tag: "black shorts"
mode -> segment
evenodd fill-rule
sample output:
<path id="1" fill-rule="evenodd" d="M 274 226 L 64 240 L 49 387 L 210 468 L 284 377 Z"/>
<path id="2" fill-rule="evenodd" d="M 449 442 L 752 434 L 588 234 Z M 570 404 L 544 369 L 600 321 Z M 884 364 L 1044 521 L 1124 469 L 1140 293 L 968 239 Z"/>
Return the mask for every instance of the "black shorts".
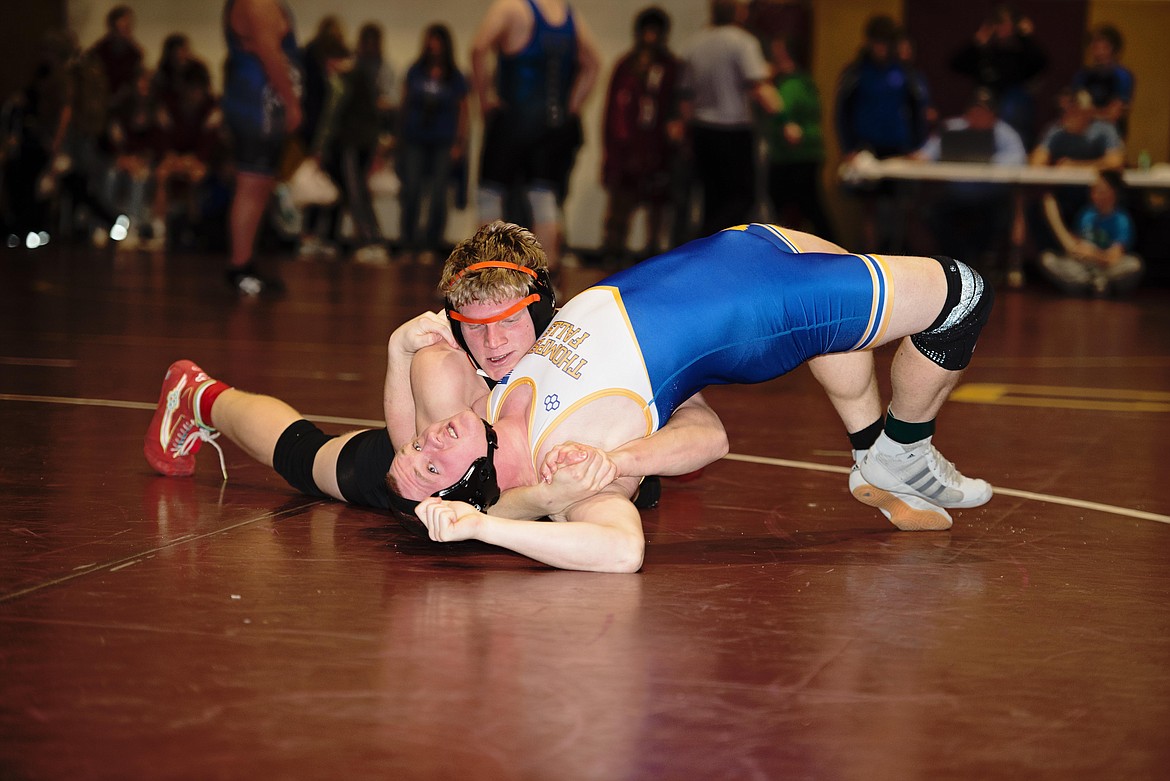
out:
<path id="1" fill-rule="evenodd" d="M 552 128 L 537 128 L 525 130 L 525 124 L 507 111 L 497 111 L 488 118 L 481 159 L 480 182 L 504 190 L 514 186 L 545 186 L 559 193 L 565 189 L 578 151 L 582 144 L 583 135 L 579 117 L 574 116 L 562 125 Z"/>
<path id="2" fill-rule="evenodd" d="M 251 118 L 225 112 L 224 118 L 231 134 L 234 161 L 237 169 L 242 172 L 269 176 L 275 176 L 281 162 L 285 149 L 286 134 L 283 130 L 283 122 L 278 122 L 266 130 L 262 125 Z"/>

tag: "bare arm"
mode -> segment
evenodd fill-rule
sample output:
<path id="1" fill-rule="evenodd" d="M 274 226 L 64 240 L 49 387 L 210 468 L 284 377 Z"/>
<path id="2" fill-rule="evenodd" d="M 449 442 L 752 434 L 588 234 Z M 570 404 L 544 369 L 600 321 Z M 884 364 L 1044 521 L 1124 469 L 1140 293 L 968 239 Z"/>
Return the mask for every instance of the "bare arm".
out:
<path id="1" fill-rule="evenodd" d="M 497 100 L 492 91 L 490 59 L 503 45 L 513 13 L 513 3 L 509 0 L 495 0 L 488 9 L 472 41 L 471 58 L 471 67 L 472 87 L 478 101 L 481 115 L 485 117 L 496 106 Z"/>
<path id="2" fill-rule="evenodd" d="M 632 441 L 613 450 L 610 454 L 621 476 L 642 477 L 650 475 L 680 475 L 695 471 L 725 456 L 729 449 L 726 432 L 720 419 L 700 394 L 696 394 L 678 407 L 666 425 L 650 437 Z"/>
<path id="3" fill-rule="evenodd" d="M 1091 245 L 1094 253 L 1091 259 L 1098 265 L 1103 268 L 1108 268 L 1117 264 L 1124 255 L 1125 251 L 1123 245 L 1119 243 L 1115 243 L 1104 249 Z"/>
<path id="4" fill-rule="evenodd" d="M 778 91 L 774 85 L 766 80 L 761 80 L 753 83 L 750 89 L 750 97 L 764 112 L 770 115 L 776 114 L 783 110 L 783 101 Z"/>
<path id="5" fill-rule="evenodd" d="M 471 407 L 476 407 L 478 401 L 487 395 L 488 390 L 483 378 L 477 373 L 467 354 L 461 349 L 444 342 L 420 349 L 415 355 L 411 365 L 410 382 L 415 408 L 414 431 L 418 431 L 435 422 L 447 418 Z"/>
<path id="6" fill-rule="evenodd" d="M 645 542 L 639 513 L 627 497 L 633 491 L 634 481 L 624 479 L 612 487 L 575 505 L 567 513 L 567 522 L 541 522 L 514 520 L 479 512 L 469 505 L 430 498 L 420 503 L 416 512 L 427 528 L 431 539 L 442 542 L 474 539 L 511 550 L 546 564 L 563 569 L 623 573 L 636 572 L 642 566 Z"/>
<path id="7" fill-rule="evenodd" d="M 577 43 L 577 72 L 568 101 L 568 111 L 570 115 L 579 115 L 586 100 L 596 84 L 599 75 L 601 64 L 600 52 L 592 32 L 582 17 L 578 15 L 576 19 Z"/>
<path id="8" fill-rule="evenodd" d="M 1115 169 L 1122 169 L 1125 165 L 1125 148 L 1122 146 L 1107 151 L 1097 163 L 1096 167 L 1102 170 Z"/>
<path id="9" fill-rule="evenodd" d="M 1054 234 L 1065 251 L 1071 256 L 1080 260 L 1091 262 L 1102 267 L 1107 268 L 1117 263 L 1124 254 L 1124 248 L 1118 243 L 1103 249 L 1085 239 L 1074 236 L 1063 223 L 1055 197 L 1050 193 L 1046 193 L 1043 197 L 1044 214 Z"/>
<path id="10" fill-rule="evenodd" d="M 722 422 L 699 393 L 681 405 L 663 428 L 649 437 L 635 440 L 607 452 L 588 445 L 572 442 L 561 443 L 550 450 L 539 468 L 541 483 L 504 490 L 499 502 L 491 508 L 494 514 L 515 519 L 532 519 L 546 517 L 565 517 L 570 507 L 599 492 L 619 477 L 641 478 L 650 475 L 679 475 L 695 471 L 728 454 L 728 442 Z"/>
<path id="11" fill-rule="evenodd" d="M 1061 158 L 1055 162 L 1055 167 L 1099 170 L 1118 169 L 1124 167 L 1124 150 L 1110 150 L 1100 158 L 1089 160 L 1079 160 L 1071 158 Z"/>
<path id="12" fill-rule="evenodd" d="M 387 370 L 384 386 L 383 404 L 385 417 L 391 441 L 396 449 L 415 436 L 417 412 L 412 386 L 412 367 L 417 353 L 430 345 L 442 344 L 447 346 L 447 350 L 457 352 L 466 366 L 471 369 L 464 353 L 456 347 L 445 318 L 437 312 L 427 312 L 405 323 L 393 332 L 388 342 L 387 353 Z M 438 363 L 439 356 L 431 356 L 444 372 L 452 368 L 447 362 Z M 447 376 L 436 371 L 436 385 L 441 388 L 440 380 Z M 425 368 L 435 368 L 428 364 Z"/>
<path id="13" fill-rule="evenodd" d="M 556 465 L 545 470 L 537 484 L 512 488 L 503 492 L 499 500 L 491 509 L 493 515 L 520 520 L 533 520 L 548 517 L 563 520 L 569 507 L 594 495 L 606 488 L 618 477 L 617 467 L 606 452 L 597 448 L 570 442 L 556 446 L 547 457 Z"/>
<path id="14" fill-rule="evenodd" d="M 1058 205 L 1052 193 L 1045 193 L 1042 200 L 1045 217 L 1054 235 L 1068 254 L 1077 254 L 1077 239 L 1067 229 L 1060 214 Z"/>

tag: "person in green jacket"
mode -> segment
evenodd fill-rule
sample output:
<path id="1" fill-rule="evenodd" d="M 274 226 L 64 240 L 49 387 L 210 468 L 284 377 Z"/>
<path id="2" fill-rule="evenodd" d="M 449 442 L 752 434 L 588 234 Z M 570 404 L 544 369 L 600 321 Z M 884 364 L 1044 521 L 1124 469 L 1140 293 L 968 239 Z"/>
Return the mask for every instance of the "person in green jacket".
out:
<path id="1" fill-rule="evenodd" d="M 783 104 L 781 111 L 765 118 L 764 133 L 768 150 L 768 192 L 777 222 L 799 229 L 801 217 L 809 223 L 814 233 L 836 243 L 835 233 L 824 207 L 821 194 L 821 171 L 825 156 L 819 91 L 806 70 L 800 64 L 801 54 L 798 40 L 778 36 L 771 41 L 770 53 L 774 82 Z"/>

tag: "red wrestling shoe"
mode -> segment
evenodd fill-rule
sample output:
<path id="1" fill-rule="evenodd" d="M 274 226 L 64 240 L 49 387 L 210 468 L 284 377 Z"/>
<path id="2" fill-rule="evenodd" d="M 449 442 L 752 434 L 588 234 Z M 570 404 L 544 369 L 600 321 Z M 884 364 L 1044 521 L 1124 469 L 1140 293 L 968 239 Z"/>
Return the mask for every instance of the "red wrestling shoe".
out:
<path id="1" fill-rule="evenodd" d="M 201 423 L 197 418 L 198 398 L 203 388 L 214 382 L 202 369 L 189 360 L 180 360 L 169 366 L 163 382 L 156 410 L 144 438 L 144 455 L 151 467 L 160 474 L 168 476 L 191 476 L 195 470 L 195 456 L 203 442 L 209 442 L 219 452 L 221 469 L 226 480 L 226 468 L 222 451 L 214 440 L 220 435 L 214 429 Z"/>

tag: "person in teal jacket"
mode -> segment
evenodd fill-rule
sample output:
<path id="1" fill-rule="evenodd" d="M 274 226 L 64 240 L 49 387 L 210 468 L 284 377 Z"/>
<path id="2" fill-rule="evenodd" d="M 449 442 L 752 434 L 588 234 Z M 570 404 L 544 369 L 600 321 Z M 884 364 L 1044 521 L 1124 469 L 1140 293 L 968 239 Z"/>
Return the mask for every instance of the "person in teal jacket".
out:
<path id="1" fill-rule="evenodd" d="M 821 171 L 825 157 L 820 98 L 816 85 L 798 62 L 801 55 L 796 40 L 780 37 L 771 41 L 770 52 L 775 84 L 783 104 L 781 111 L 765 119 L 764 134 L 768 150 L 768 192 L 777 222 L 799 228 L 798 219 L 802 218 L 810 224 L 812 232 L 836 243 L 835 234 L 823 204 L 821 192 Z"/>

